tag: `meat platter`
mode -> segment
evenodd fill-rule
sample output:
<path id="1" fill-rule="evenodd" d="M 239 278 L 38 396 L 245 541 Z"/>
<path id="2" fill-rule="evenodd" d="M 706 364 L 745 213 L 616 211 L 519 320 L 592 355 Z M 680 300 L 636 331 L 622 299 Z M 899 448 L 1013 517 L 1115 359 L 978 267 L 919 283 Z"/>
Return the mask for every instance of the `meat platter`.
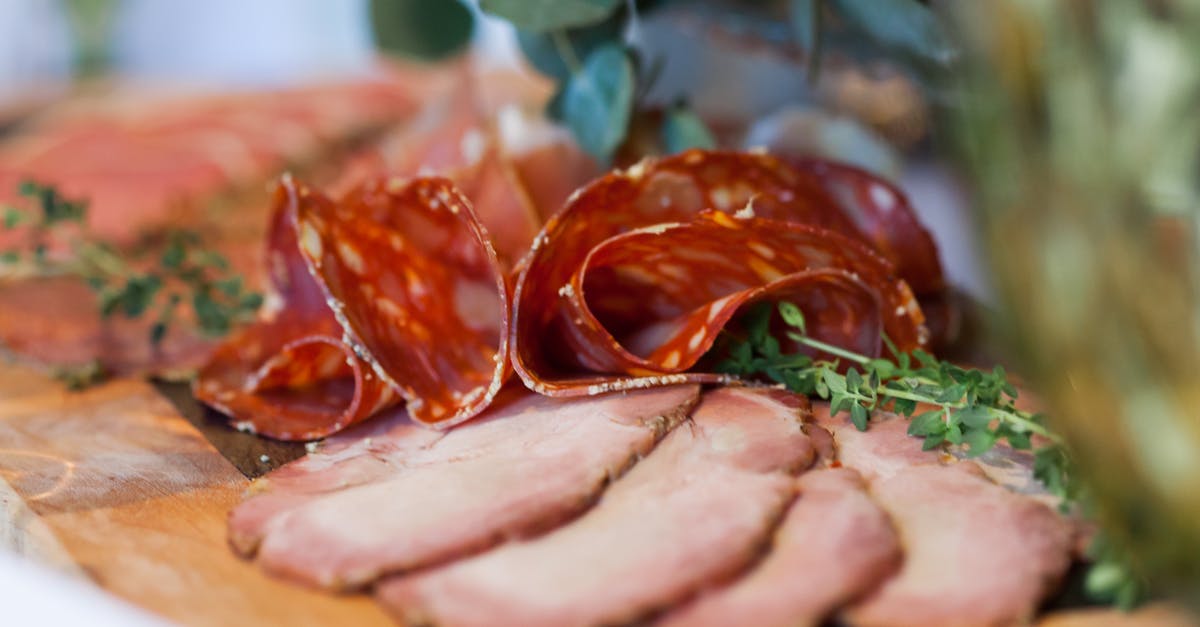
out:
<path id="1" fill-rule="evenodd" d="M 456 80 L 415 72 L 390 82 L 332 90 L 332 95 L 236 105 L 248 120 L 256 109 L 295 118 L 293 134 L 257 134 L 212 102 L 175 121 L 134 116 L 51 120 L 0 153 L 0 180 L 34 174 L 93 195 L 91 226 L 118 240 L 157 220 L 168 196 L 184 212 L 198 198 L 225 195 L 241 217 L 207 225 L 238 268 L 266 293 L 256 319 L 218 342 L 173 332 L 152 352 L 130 339 L 146 332 L 143 324 L 94 324 L 60 305 L 78 284 L 5 285 L 0 336 L 12 357 L 0 425 L 9 545 L 177 621 L 225 625 L 247 619 L 328 624 L 342 619 L 445 625 L 820 625 L 1001 625 L 1033 622 L 1059 593 L 1093 530 L 1037 479 L 1033 452 L 1005 441 L 958 448 L 913 430 L 909 412 L 880 406 L 862 421 L 844 386 L 906 356 L 935 353 L 953 342 L 958 316 L 933 239 L 897 187 L 856 167 L 811 157 L 752 151 L 692 150 L 609 168 L 591 162 L 560 130 L 516 108 L 479 106 Z M 266 474 L 247 484 L 151 387 L 120 375 L 167 372 L 195 367 L 191 393 L 232 429 L 275 440 L 306 442 L 304 455 L 284 465 L 260 452 Z M 202 153 L 152 177 L 158 187 L 114 184 L 119 164 L 62 146 L 95 145 L 114 126 L 144 135 L 135 156 L 152 162 L 205 134 L 223 133 L 244 142 L 245 171 L 217 171 Z M 97 359 L 118 379 L 80 394 L 65 392 L 32 365 Z M 754 376 L 739 367 L 789 354 L 828 366 L 811 395 L 773 366 Z M 47 439 L 57 425 L 81 426 L 98 407 L 90 436 Z M 320 165 L 267 177 L 308 148 Z M 339 104 L 378 124 L 337 126 Z M 138 206 L 136 228 L 108 206 Z M 100 171 L 101 189 L 91 190 L 79 171 Z M 169 527 L 139 547 L 139 528 Z M 243 183 L 270 179 L 267 195 Z"/>

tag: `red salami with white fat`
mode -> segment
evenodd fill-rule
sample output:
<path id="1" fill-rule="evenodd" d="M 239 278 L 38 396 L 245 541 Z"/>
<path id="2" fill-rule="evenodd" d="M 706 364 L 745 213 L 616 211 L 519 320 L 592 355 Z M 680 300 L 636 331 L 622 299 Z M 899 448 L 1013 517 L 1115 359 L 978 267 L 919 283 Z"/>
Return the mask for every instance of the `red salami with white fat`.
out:
<path id="1" fill-rule="evenodd" d="M 546 394 L 571 395 L 681 381 L 718 381 L 718 374 L 689 372 L 737 310 L 759 300 L 792 300 L 817 322 L 811 331 L 820 338 L 879 355 L 879 330 L 885 330 L 903 351 L 918 348 L 926 343 L 923 314 L 891 263 L 842 233 L 860 233 L 816 178 L 765 154 L 690 151 L 661 160 L 643 162 L 627 171 L 610 174 L 582 189 L 543 229 L 516 283 L 512 345 L 514 368 L 529 387 Z"/>
<path id="2" fill-rule="evenodd" d="M 360 421 L 395 403 L 398 397 L 341 339 L 341 330 L 301 256 L 296 239 L 296 217 L 300 206 L 328 202 L 286 176 L 277 187 L 268 238 L 267 256 L 270 280 L 267 302 L 258 322 L 236 334 L 221 345 L 198 375 L 193 387 L 195 397 L 232 417 L 239 428 L 282 439 L 309 439 L 323 436 Z"/>
<path id="3" fill-rule="evenodd" d="M 869 183 L 866 174 L 832 165 L 827 181 L 816 162 L 794 166 L 764 154 L 691 151 L 604 176 L 578 191 L 545 225 L 514 270 L 505 272 L 521 234 L 514 232 L 502 238 L 506 254 L 499 259 L 486 224 L 504 225 L 492 206 L 499 197 L 466 179 L 480 210 L 446 178 L 369 179 L 336 201 L 289 183 L 284 188 L 289 212 L 274 255 L 294 275 L 292 291 L 280 290 L 285 310 L 224 347 L 197 387 L 200 397 L 261 431 L 279 437 L 310 437 L 342 428 L 401 398 L 416 421 L 447 428 L 479 413 L 488 405 L 513 367 L 529 388 L 548 395 L 570 396 L 675 383 L 720 381 L 704 358 L 724 328 L 747 306 L 760 301 L 790 301 L 804 310 L 812 336 L 870 355 L 882 354 L 882 333 L 906 351 L 927 345 L 923 314 L 900 268 L 908 268 L 927 289 L 941 281 L 933 248 L 891 239 L 890 224 L 901 234 L 924 234 L 899 196 L 884 210 L 881 192 L 872 192 L 873 208 L 847 209 L 846 190 Z M 310 429 L 277 428 L 286 422 L 305 422 Z"/>
<path id="4" fill-rule="evenodd" d="M 509 308 L 506 280 L 488 237 L 467 200 L 448 179 L 430 177 L 411 180 L 377 179 L 363 184 L 336 203 L 322 202 L 301 203 L 298 217 L 299 248 L 329 299 L 333 310 L 356 354 L 372 364 L 374 371 L 402 394 L 410 415 L 421 423 L 451 425 L 477 414 L 492 400 L 506 376 Z"/>

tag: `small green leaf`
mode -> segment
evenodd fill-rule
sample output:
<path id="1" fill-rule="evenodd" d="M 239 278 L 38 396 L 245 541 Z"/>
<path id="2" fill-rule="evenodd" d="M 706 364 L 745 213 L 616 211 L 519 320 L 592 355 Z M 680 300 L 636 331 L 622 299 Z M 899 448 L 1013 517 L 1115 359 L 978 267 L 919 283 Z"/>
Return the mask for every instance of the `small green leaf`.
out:
<path id="1" fill-rule="evenodd" d="M 854 393 L 858 393 L 862 386 L 863 380 L 858 371 L 853 367 L 848 369 L 845 376 L 846 386 L 847 390 Z"/>
<path id="2" fill-rule="evenodd" d="M 168 245 L 161 256 L 160 263 L 164 268 L 171 269 L 175 269 L 180 267 L 186 258 L 186 249 L 184 243 L 179 239 L 175 237 Z"/>
<path id="3" fill-rule="evenodd" d="M 10 207 L 5 207 L 3 215 L 3 227 L 6 229 L 11 229 L 27 221 L 28 218 L 26 213 L 16 208 Z"/>
<path id="4" fill-rule="evenodd" d="M 260 308 L 263 302 L 263 298 L 262 294 L 255 292 L 251 292 L 243 295 L 239 304 L 240 308 L 247 313 L 254 313 Z"/>
<path id="5" fill-rule="evenodd" d="M 0 255 L 0 264 L 14 264 L 18 262 L 20 258 L 19 252 L 12 250 L 1 252 Z"/>
<path id="6" fill-rule="evenodd" d="M 474 29 L 474 16 L 466 5 L 458 0 L 372 0 L 371 5 L 371 20 L 377 45 L 384 50 L 407 56 L 431 60 L 439 59 L 463 49 L 469 42 Z"/>
<path id="7" fill-rule="evenodd" d="M 580 28 L 574 28 L 556 32 L 534 32 L 526 30 L 520 30 L 517 35 L 518 44 L 528 61 L 540 72 L 560 82 L 568 81 L 572 73 L 572 69 L 563 55 L 569 55 L 576 60 L 587 58 L 593 50 L 602 45 L 620 42 L 624 25 L 619 13 L 615 13 L 601 22 Z M 569 51 L 563 49 L 564 44 L 570 47 Z"/>
<path id="8" fill-rule="evenodd" d="M 921 414 L 913 418 L 908 427 L 908 434 L 913 436 L 922 437 L 943 433 L 946 429 L 946 425 L 942 418 L 942 412 L 939 410 L 933 410 Z"/>
<path id="9" fill-rule="evenodd" d="M 153 346 L 158 346 L 165 337 L 167 329 L 167 323 L 158 320 L 152 327 L 150 333 L 150 341 Z"/>
<path id="10" fill-rule="evenodd" d="M 543 32 L 581 26 L 602 21 L 614 12 L 622 4 L 621 0 L 480 0 L 479 5 L 483 11 L 494 14 L 511 22 L 519 29 L 537 32 Z"/>
<path id="11" fill-rule="evenodd" d="M 976 457 L 990 450 L 996 444 L 996 439 L 993 433 L 984 429 L 976 429 L 966 432 L 963 438 L 963 442 L 969 447 L 968 454 L 971 457 Z"/>
<path id="12" fill-rule="evenodd" d="M 925 438 L 922 447 L 922 451 L 930 451 L 940 446 L 945 442 L 945 438 L 944 434 L 934 434 Z"/>
<path id="13" fill-rule="evenodd" d="M 966 392 L 965 386 L 961 384 L 954 384 L 944 389 L 935 399 L 936 402 L 941 403 L 956 403 L 960 401 Z"/>
<path id="14" fill-rule="evenodd" d="M 956 445 L 962 444 L 963 440 L 963 434 L 959 425 L 951 422 L 947 427 L 945 434 L 946 441 Z"/>
<path id="15" fill-rule="evenodd" d="M 844 393 L 847 391 L 846 380 L 831 369 L 826 369 L 822 371 L 822 380 L 830 391 Z"/>
<path id="16" fill-rule="evenodd" d="M 716 148 L 717 144 L 715 139 L 708 127 L 691 109 L 681 105 L 668 109 L 662 128 L 662 141 L 664 149 L 669 155 L 693 148 L 710 149 Z"/>
<path id="17" fill-rule="evenodd" d="M 851 421 L 859 431 L 864 431 L 867 429 L 869 416 L 866 408 L 857 402 L 851 406 Z"/>
<path id="18" fill-rule="evenodd" d="M 583 149 L 599 161 L 607 163 L 626 137 L 632 112 L 635 83 L 633 65 L 626 50 L 617 45 L 609 44 L 598 48 L 590 54 L 580 72 L 572 76 L 567 85 L 563 101 L 564 120 L 571 129 Z"/>
<path id="19" fill-rule="evenodd" d="M 895 413 L 906 416 L 911 416 L 916 409 L 918 402 L 910 399 L 893 399 L 892 409 Z"/>
<path id="20" fill-rule="evenodd" d="M 933 12 L 918 0 L 829 0 L 837 12 L 848 22 L 882 45 L 927 61 L 941 65 L 949 64 L 955 56 L 955 52 L 941 24 Z"/>
<path id="21" fill-rule="evenodd" d="M 1012 448 L 1018 450 L 1028 450 L 1032 447 L 1030 435 L 1027 433 L 1022 433 L 1010 431 L 1006 435 L 1006 439 Z"/>
<path id="22" fill-rule="evenodd" d="M 777 307 L 781 317 L 786 324 L 796 329 L 802 334 L 806 334 L 806 323 L 804 315 L 801 309 L 793 303 L 784 301 L 779 303 Z"/>
<path id="23" fill-rule="evenodd" d="M 974 406 L 957 410 L 954 412 L 957 420 L 962 424 L 970 428 L 980 428 L 985 427 L 991 422 L 992 418 L 990 414 L 985 407 Z"/>

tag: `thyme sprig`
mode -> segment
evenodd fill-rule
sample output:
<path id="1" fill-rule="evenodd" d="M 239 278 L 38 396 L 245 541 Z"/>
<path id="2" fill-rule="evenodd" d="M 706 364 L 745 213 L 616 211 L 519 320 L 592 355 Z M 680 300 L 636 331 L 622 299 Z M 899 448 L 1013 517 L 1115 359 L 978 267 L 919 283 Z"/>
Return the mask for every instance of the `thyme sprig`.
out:
<path id="1" fill-rule="evenodd" d="M 251 318 L 262 302 L 262 296 L 244 286 L 242 278 L 232 274 L 226 257 L 204 247 L 199 234 L 178 229 L 167 234 L 164 245 L 143 250 L 128 256 L 107 243 L 90 236 L 86 228 L 87 201 L 68 198 L 52 186 L 28 180 L 20 183 L 17 192 L 24 205 L 0 208 L 0 230 L 21 230 L 24 246 L 0 251 L 0 268 L 16 275 L 51 276 L 74 276 L 81 279 L 97 294 L 99 314 L 104 320 L 118 314 L 131 320 L 150 316 L 149 342 L 157 347 L 178 319 L 181 305 L 190 305 L 198 331 L 207 336 L 223 336 L 236 322 Z"/>
<path id="2" fill-rule="evenodd" d="M 1001 365 L 989 371 L 966 368 L 940 360 L 925 351 L 901 352 L 886 336 L 882 338 L 894 358 L 873 358 L 808 336 L 803 312 L 792 303 L 783 302 L 773 307 L 766 302 L 750 310 L 742 319 L 741 334 L 726 336 L 722 349 L 727 356 L 715 366 L 718 371 L 747 378 L 762 377 L 781 384 L 793 392 L 828 400 L 833 416 L 847 411 L 856 428 L 865 431 L 878 411 L 888 411 L 909 418 L 908 434 L 924 438 L 923 450 L 960 445 L 969 457 L 981 456 L 1003 440 L 1015 450 L 1034 450 L 1034 477 L 1060 500 L 1062 511 L 1090 510 L 1089 499 L 1062 438 L 1047 427 L 1044 415 L 1019 409 L 1015 404 L 1019 393 Z M 1094 563 L 1084 585 L 1089 596 L 1127 607 L 1136 603 L 1142 593 L 1143 582 L 1133 573 L 1126 554 L 1099 535 L 1090 552 Z M 771 328 L 776 312 L 787 329 L 786 338 L 826 356 L 817 358 L 802 352 L 784 353 Z"/>
<path id="3" fill-rule="evenodd" d="M 968 454 L 976 457 L 990 450 L 999 440 L 1006 440 L 1014 449 L 1031 450 L 1033 436 L 1040 436 L 1056 447 L 1062 440 L 1046 427 L 1044 416 L 1016 408 L 1017 391 L 1001 365 L 990 371 L 965 368 L 939 360 L 923 350 L 901 353 L 887 337 L 883 338 L 896 360 L 870 357 L 807 336 L 803 313 L 793 304 L 784 302 L 775 309 L 788 328 L 787 338 L 834 358 L 817 360 L 805 353 L 783 354 L 778 340 L 769 332 L 773 312 L 771 306 L 761 306 L 750 312 L 745 321 L 746 339 L 734 345 L 728 357 L 717 366 L 719 371 L 740 376 L 764 375 L 796 392 L 829 400 L 832 413 L 848 412 L 857 429 L 865 430 L 875 410 L 886 410 L 910 418 L 909 434 L 923 438 L 926 451 L 946 444 L 966 446 Z"/>

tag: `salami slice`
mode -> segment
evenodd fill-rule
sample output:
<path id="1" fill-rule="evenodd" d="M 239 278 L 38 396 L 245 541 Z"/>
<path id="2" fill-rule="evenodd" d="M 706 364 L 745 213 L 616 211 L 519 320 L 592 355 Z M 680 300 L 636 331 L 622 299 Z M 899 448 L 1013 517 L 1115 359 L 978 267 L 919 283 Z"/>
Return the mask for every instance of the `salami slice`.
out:
<path id="1" fill-rule="evenodd" d="M 259 321 L 237 333 L 220 346 L 199 373 L 192 390 L 197 398 L 234 418 L 236 427 L 280 439 L 311 439 L 335 432 L 397 402 L 398 396 L 341 339 L 343 333 L 300 254 L 296 237 L 296 217 L 299 205 L 320 201 L 315 195 L 286 176 L 276 189 L 268 238 L 267 255 L 270 279 L 267 302 Z"/>
<path id="2" fill-rule="evenodd" d="M 923 316 L 910 290 L 889 263 L 862 244 L 838 233 L 857 233 L 857 228 L 815 178 L 765 154 L 690 151 L 603 177 L 574 196 L 563 211 L 548 222 L 523 265 L 515 290 L 512 354 L 515 369 L 528 386 L 545 394 L 569 395 L 682 381 L 718 381 L 719 375 L 687 372 L 712 345 L 717 333 L 742 306 L 764 299 L 794 300 L 817 322 L 810 331 L 830 341 L 878 355 L 880 330 L 886 331 L 903 351 L 919 347 L 927 342 Z"/>
<path id="3" fill-rule="evenodd" d="M 372 365 L 375 374 L 392 385 L 406 400 L 409 414 L 419 422 L 447 427 L 471 417 L 486 407 L 499 389 L 507 373 L 509 303 L 506 279 L 490 240 L 469 203 L 449 179 L 430 177 L 411 180 L 377 179 L 365 183 L 335 203 L 326 201 L 301 202 L 297 218 L 299 246 L 356 354 Z"/>
<path id="4" fill-rule="evenodd" d="M 690 151 L 605 176 L 576 193 L 547 223 L 515 270 L 507 270 L 527 238 L 527 201 L 504 153 L 487 147 L 481 161 L 455 171 L 455 177 L 369 178 L 335 201 L 286 179 L 281 188 L 270 250 L 279 305 L 259 324 L 222 348 L 197 385 L 200 397 L 256 429 L 280 437 L 307 437 L 332 432 L 402 399 L 414 421 L 446 429 L 485 410 L 513 368 L 530 389 L 551 396 L 571 396 L 686 382 L 727 381 L 704 361 L 722 331 L 747 307 L 761 301 L 790 301 L 804 311 L 811 336 L 868 355 L 881 355 L 884 334 L 905 352 L 928 345 L 923 312 L 895 260 L 872 248 L 865 226 L 907 222 L 912 217 L 889 218 L 875 193 L 876 208 L 847 210 L 835 199 L 844 180 L 865 184 L 856 170 L 840 170 L 830 183 L 809 171 L 818 165 L 793 166 L 765 154 Z M 473 192 L 486 210 L 477 211 L 455 182 Z M 902 249 L 879 230 L 889 251 Z M 495 223 L 503 235 L 495 239 L 487 225 Z"/>
<path id="5" fill-rule="evenodd" d="M 931 235 L 921 224 L 903 192 L 882 178 L 851 165 L 812 158 L 790 160 L 797 169 L 814 175 L 837 203 L 843 214 L 849 217 L 857 230 L 881 254 L 895 264 L 898 274 L 907 281 L 915 293 L 920 296 L 939 293 L 945 289 L 945 283 L 936 245 Z"/>

